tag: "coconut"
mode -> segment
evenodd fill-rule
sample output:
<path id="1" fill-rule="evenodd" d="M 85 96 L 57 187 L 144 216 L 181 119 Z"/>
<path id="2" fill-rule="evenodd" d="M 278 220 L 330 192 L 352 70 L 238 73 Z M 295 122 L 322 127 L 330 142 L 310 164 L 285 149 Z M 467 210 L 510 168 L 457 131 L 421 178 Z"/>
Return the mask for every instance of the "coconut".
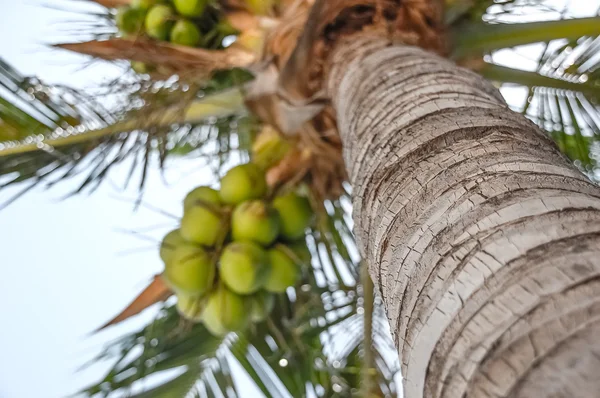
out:
<path id="1" fill-rule="evenodd" d="M 300 275 L 300 269 L 298 264 L 293 260 L 294 255 L 291 249 L 283 245 L 278 245 L 267 252 L 268 254 L 271 265 L 271 269 L 264 285 L 264 289 L 270 292 L 277 293 L 281 293 L 285 292 L 287 288 L 295 285 Z"/>
<path id="2" fill-rule="evenodd" d="M 224 287 L 222 285 L 209 295 L 206 305 L 202 315 L 202 320 L 204 324 L 211 333 L 216 336 L 223 336 L 231 331 L 241 331 L 247 326 L 249 315 L 245 303 L 244 298 Z"/>
<path id="3" fill-rule="evenodd" d="M 232 205 L 236 205 L 248 200 L 258 199 L 264 196 L 267 192 L 267 186 L 265 174 L 258 166 L 250 163 L 237 166 L 228 171 L 221 181 L 220 196 L 223 203 Z"/>
<path id="4" fill-rule="evenodd" d="M 182 244 L 177 246 L 170 259 L 165 265 L 164 277 L 170 287 L 177 293 L 181 293 L 189 295 L 201 295 L 207 292 L 212 286 L 215 278 L 216 268 L 214 263 L 208 253 L 202 248 L 189 244 Z"/>
<path id="5" fill-rule="evenodd" d="M 309 227 L 313 219 L 313 212 L 309 202 L 306 198 L 293 193 L 290 193 L 285 195 L 276 197 L 273 202 L 273 207 L 278 211 L 281 225 L 280 232 L 281 236 L 287 240 L 296 240 L 304 237 L 306 228 Z"/>
<path id="6" fill-rule="evenodd" d="M 175 16 L 173 9 L 169 6 L 165 4 L 158 4 L 150 8 L 146 16 L 145 23 L 146 32 L 149 36 L 158 40 L 167 40 L 171 29 L 173 25 Z"/>
<path id="7" fill-rule="evenodd" d="M 163 239 L 160 246 L 160 256 L 162 260 L 166 263 L 171 261 L 173 253 L 178 246 L 187 243 L 182 237 L 179 229 L 176 229 L 169 232 Z"/>
<path id="8" fill-rule="evenodd" d="M 243 203 L 236 207 L 232 215 L 231 223 L 233 239 L 237 241 L 253 241 L 265 246 L 270 245 L 276 238 L 279 232 L 279 220 L 277 212 L 261 200 L 251 200 Z"/>
<path id="9" fill-rule="evenodd" d="M 184 210 L 185 210 L 195 205 L 207 204 L 219 206 L 221 203 L 218 191 L 211 188 L 207 186 L 201 186 L 194 189 L 187 194 L 184 200 Z"/>
<path id="10" fill-rule="evenodd" d="M 176 9 L 178 13 L 184 16 L 193 18 L 198 17 L 202 15 L 206 7 L 208 0 L 174 0 L 173 2 Z"/>
<path id="11" fill-rule="evenodd" d="M 202 318 L 203 308 L 203 301 L 200 297 L 196 296 L 187 295 L 180 292 L 177 296 L 177 302 L 176 307 L 179 314 L 184 318 L 188 320 L 196 323 L 200 322 Z"/>
<path id="12" fill-rule="evenodd" d="M 156 69 L 154 67 L 145 63 L 138 61 L 131 61 L 131 67 L 136 73 L 143 74 L 147 74 L 152 72 Z"/>
<path id="13" fill-rule="evenodd" d="M 201 37 L 201 33 L 197 26 L 189 20 L 182 19 L 176 22 L 170 34 L 170 41 L 175 44 L 192 47 L 196 47 L 200 43 Z"/>
<path id="14" fill-rule="evenodd" d="M 160 3 L 160 0 L 132 0 L 130 4 L 132 8 L 143 10 L 147 11 L 149 9 L 155 5 Z"/>
<path id="15" fill-rule="evenodd" d="M 142 30 L 144 23 L 144 12 L 140 10 L 125 6 L 118 8 L 115 20 L 118 28 L 121 33 L 126 36 L 129 35 L 139 34 Z"/>
<path id="16" fill-rule="evenodd" d="M 269 265 L 267 253 L 257 244 L 249 242 L 234 242 L 226 246 L 220 258 L 220 275 L 221 279 L 226 286 L 233 291 L 239 294 L 252 294 L 259 290 L 263 285 L 269 273 Z"/>
<path id="17" fill-rule="evenodd" d="M 276 0 L 245 0 L 246 5 L 251 12 L 258 15 L 266 15 L 270 14 L 272 10 Z"/>
<path id="18" fill-rule="evenodd" d="M 183 238 L 191 242 L 206 246 L 213 246 L 217 244 L 220 238 L 223 238 L 225 230 L 228 226 L 221 212 L 219 197 L 217 192 L 208 187 L 198 187 L 189 193 L 184 200 L 184 214 L 181 221 L 181 234 Z"/>

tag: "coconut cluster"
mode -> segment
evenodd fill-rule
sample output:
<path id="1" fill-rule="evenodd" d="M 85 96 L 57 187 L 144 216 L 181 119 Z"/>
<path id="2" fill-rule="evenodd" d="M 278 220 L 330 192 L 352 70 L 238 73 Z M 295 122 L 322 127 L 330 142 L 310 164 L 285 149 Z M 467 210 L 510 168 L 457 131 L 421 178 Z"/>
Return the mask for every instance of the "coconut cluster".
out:
<path id="1" fill-rule="evenodd" d="M 211 16 L 207 17 L 212 0 L 132 0 L 129 6 L 123 6 L 117 9 L 116 18 L 116 24 L 122 36 L 139 36 L 144 35 L 156 40 L 167 41 L 177 45 L 193 47 L 201 47 L 206 45 L 206 41 L 211 39 L 210 35 L 215 33 L 210 33 L 215 26 Z M 133 69 L 140 73 L 147 73 L 151 71 L 150 66 L 140 62 L 132 62 Z"/>
<path id="2" fill-rule="evenodd" d="M 264 172 L 256 165 L 250 163 L 231 168 L 221 180 L 219 191 L 203 185 L 189 192 L 184 201 L 184 214 L 179 228 L 168 233 L 160 245 L 160 255 L 165 265 L 163 276 L 178 298 L 177 307 L 182 316 L 194 322 L 203 322 L 209 331 L 216 336 L 222 336 L 228 332 L 244 330 L 249 324 L 264 321 L 274 307 L 274 296 L 295 285 L 301 274 L 301 266 L 311 260 L 305 241 L 305 233 L 313 218 L 313 212 L 307 199 L 294 193 L 287 193 L 267 200 L 268 190 Z"/>

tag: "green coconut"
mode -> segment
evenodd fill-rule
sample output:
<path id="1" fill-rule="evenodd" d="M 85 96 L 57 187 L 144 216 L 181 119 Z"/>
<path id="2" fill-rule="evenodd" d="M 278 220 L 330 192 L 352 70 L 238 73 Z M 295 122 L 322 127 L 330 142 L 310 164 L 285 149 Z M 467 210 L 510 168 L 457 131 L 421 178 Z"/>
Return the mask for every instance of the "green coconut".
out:
<path id="1" fill-rule="evenodd" d="M 215 191 L 208 187 L 199 187 L 190 192 L 186 197 L 184 201 L 184 214 L 181 221 L 181 234 L 185 240 L 204 246 L 213 246 L 217 244 L 220 238 L 223 238 L 227 224 L 221 212 L 219 197 Z"/>
<path id="2" fill-rule="evenodd" d="M 204 307 L 203 305 L 203 301 L 200 297 L 178 293 L 177 296 L 177 302 L 176 307 L 179 314 L 184 318 L 190 321 L 197 323 L 201 322 Z"/>
<path id="3" fill-rule="evenodd" d="M 175 19 L 175 14 L 172 8 L 165 4 L 158 4 L 150 8 L 146 16 L 145 25 L 146 33 L 151 37 L 158 40 L 167 40 Z"/>
<path id="4" fill-rule="evenodd" d="M 163 239 L 160 246 L 160 258 L 166 263 L 171 261 L 175 249 L 179 246 L 187 243 L 185 239 L 182 237 L 179 229 L 176 229 L 169 232 Z"/>
<path id="5" fill-rule="evenodd" d="M 151 65 L 149 65 L 143 62 L 137 61 L 131 61 L 131 67 L 136 73 L 143 74 L 147 74 L 152 72 L 156 69 Z"/>
<path id="6" fill-rule="evenodd" d="M 215 278 L 216 268 L 212 259 L 204 249 L 190 244 L 183 244 L 178 246 L 172 254 L 170 260 L 165 264 L 164 277 L 168 284 L 176 293 L 180 293 L 199 296 L 207 292 L 212 287 Z"/>
<path id="7" fill-rule="evenodd" d="M 274 295 L 268 292 L 262 290 L 249 297 L 248 301 L 249 305 L 250 320 L 254 323 L 258 323 L 264 321 L 269 315 L 273 309 L 275 302 Z"/>
<path id="8" fill-rule="evenodd" d="M 220 196 L 223 203 L 231 205 L 236 205 L 248 200 L 259 199 L 267 194 L 267 186 L 265 174 L 258 166 L 249 163 L 237 166 L 228 171 L 221 180 Z"/>
<path id="9" fill-rule="evenodd" d="M 202 320 L 207 329 L 215 336 L 223 336 L 232 331 L 241 331 L 245 329 L 248 323 L 249 315 L 245 301 L 243 297 L 231 291 L 223 286 L 221 286 L 209 295 L 204 311 L 202 315 Z"/>
<path id="10" fill-rule="evenodd" d="M 252 13 L 259 15 L 266 15 L 270 14 L 275 4 L 276 0 L 245 0 L 246 5 Z"/>
<path id="11" fill-rule="evenodd" d="M 300 267 L 293 258 L 294 255 L 290 248 L 283 245 L 278 245 L 268 251 L 269 258 L 271 265 L 271 269 L 264 285 L 264 289 L 270 292 L 277 293 L 281 293 L 285 292 L 287 288 L 294 286 L 300 276 Z"/>
<path id="12" fill-rule="evenodd" d="M 236 207 L 232 215 L 231 223 L 233 239 L 237 241 L 253 241 L 259 243 L 264 246 L 270 245 L 276 238 L 279 232 L 279 220 L 277 212 L 265 202 L 260 200 L 251 200 L 243 203 Z"/>
<path id="13" fill-rule="evenodd" d="M 314 215 L 309 202 L 306 198 L 293 193 L 290 193 L 285 195 L 276 197 L 273 201 L 273 206 L 279 213 L 281 226 L 280 233 L 283 238 L 287 240 L 296 240 L 304 237 L 306 228 L 308 228 L 312 222 Z"/>
<path id="14" fill-rule="evenodd" d="M 133 8 L 124 6 L 118 8 L 115 20 L 118 28 L 120 32 L 124 35 L 132 35 L 140 33 L 144 24 L 144 12 L 140 10 Z"/>
<path id="15" fill-rule="evenodd" d="M 265 281 L 268 276 L 270 268 L 267 254 L 259 245 L 249 242 L 233 242 L 226 246 L 220 258 L 220 276 L 222 281 L 228 288 L 237 293 L 245 295 L 255 293 L 263 286 Z"/>
<path id="16" fill-rule="evenodd" d="M 217 206 L 221 205 L 220 197 L 218 191 L 207 186 L 201 186 L 194 189 L 187 194 L 184 200 L 184 210 L 185 210 L 195 205 L 208 204 Z"/>
<path id="17" fill-rule="evenodd" d="M 170 39 L 171 43 L 180 45 L 184 46 L 195 47 L 200 43 L 201 37 L 201 33 L 197 26 L 189 20 L 182 19 L 177 21 L 171 31 L 170 35 Z"/>
<path id="18" fill-rule="evenodd" d="M 134 8 L 147 11 L 148 10 L 155 5 L 159 4 L 162 0 L 132 0 L 131 3 L 131 7 Z"/>
<path id="19" fill-rule="evenodd" d="M 174 0 L 173 2 L 176 9 L 178 13 L 184 16 L 193 18 L 198 17 L 202 15 L 208 3 L 208 0 Z"/>

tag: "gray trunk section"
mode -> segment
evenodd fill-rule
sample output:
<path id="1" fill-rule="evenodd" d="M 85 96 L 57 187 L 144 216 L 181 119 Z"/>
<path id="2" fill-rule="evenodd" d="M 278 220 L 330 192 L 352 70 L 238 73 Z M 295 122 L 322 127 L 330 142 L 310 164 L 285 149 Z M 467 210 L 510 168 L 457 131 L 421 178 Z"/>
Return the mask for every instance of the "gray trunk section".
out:
<path id="1" fill-rule="evenodd" d="M 344 144 L 344 155 L 353 189 L 355 232 L 362 255 L 368 262 L 375 285 L 383 298 L 405 377 L 405 398 L 465 397 L 600 397 L 600 189 L 571 165 L 544 133 L 522 116 L 509 110 L 498 91 L 481 77 L 421 49 L 396 45 L 364 36 L 337 46 L 327 84 Z"/>

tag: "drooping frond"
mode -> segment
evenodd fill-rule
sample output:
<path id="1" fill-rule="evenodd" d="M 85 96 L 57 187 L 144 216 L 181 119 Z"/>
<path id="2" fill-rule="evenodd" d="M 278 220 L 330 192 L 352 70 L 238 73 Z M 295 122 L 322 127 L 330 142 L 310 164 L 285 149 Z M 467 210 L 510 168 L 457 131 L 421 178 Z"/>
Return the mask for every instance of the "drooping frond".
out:
<path id="1" fill-rule="evenodd" d="M 135 172 L 139 173 L 139 187 L 143 188 L 147 171 L 152 164 L 163 165 L 169 155 L 179 155 L 210 148 L 203 156 L 219 155 L 225 162 L 228 153 L 238 147 L 226 144 L 231 140 L 216 140 L 217 137 L 247 136 L 255 129 L 243 105 L 241 87 L 251 76 L 240 70 L 218 73 L 209 81 L 195 85 L 173 80 L 155 82 L 137 78 L 117 82 L 99 97 L 95 98 L 66 88 L 48 88 L 36 81 L 32 83 L 6 66 L 3 71 L 3 85 L 12 91 L 3 91 L 2 126 L 8 140 L 0 143 L 0 188 L 29 180 L 28 185 L 5 205 L 39 183 L 50 185 L 83 174 L 87 174 L 75 192 L 97 188 L 115 165 L 133 160 L 130 173 L 124 182 L 125 187 Z M 117 105 L 109 111 L 98 104 L 101 99 L 109 97 Z M 237 137 L 236 142 L 241 144 L 249 140 Z"/>
<path id="2" fill-rule="evenodd" d="M 453 55 L 466 65 L 491 80 L 499 83 L 525 87 L 527 92 L 524 104 L 511 104 L 549 132 L 562 150 L 593 178 L 597 160 L 593 149 L 600 138 L 600 109 L 597 104 L 600 99 L 599 49 L 600 17 L 574 18 L 570 17 L 567 9 L 556 10 L 550 7 L 543 1 L 505 1 L 494 5 L 481 3 L 481 20 L 457 21 L 453 28 L 455 44 Z M 503 61 L 516 57 L 526 61 L 520 64 Z M 522 45 L 528 45 L 526 57 L 520 49 Z M 531 18 L 548 19 L 544 21 L 530 22 Z"/>

